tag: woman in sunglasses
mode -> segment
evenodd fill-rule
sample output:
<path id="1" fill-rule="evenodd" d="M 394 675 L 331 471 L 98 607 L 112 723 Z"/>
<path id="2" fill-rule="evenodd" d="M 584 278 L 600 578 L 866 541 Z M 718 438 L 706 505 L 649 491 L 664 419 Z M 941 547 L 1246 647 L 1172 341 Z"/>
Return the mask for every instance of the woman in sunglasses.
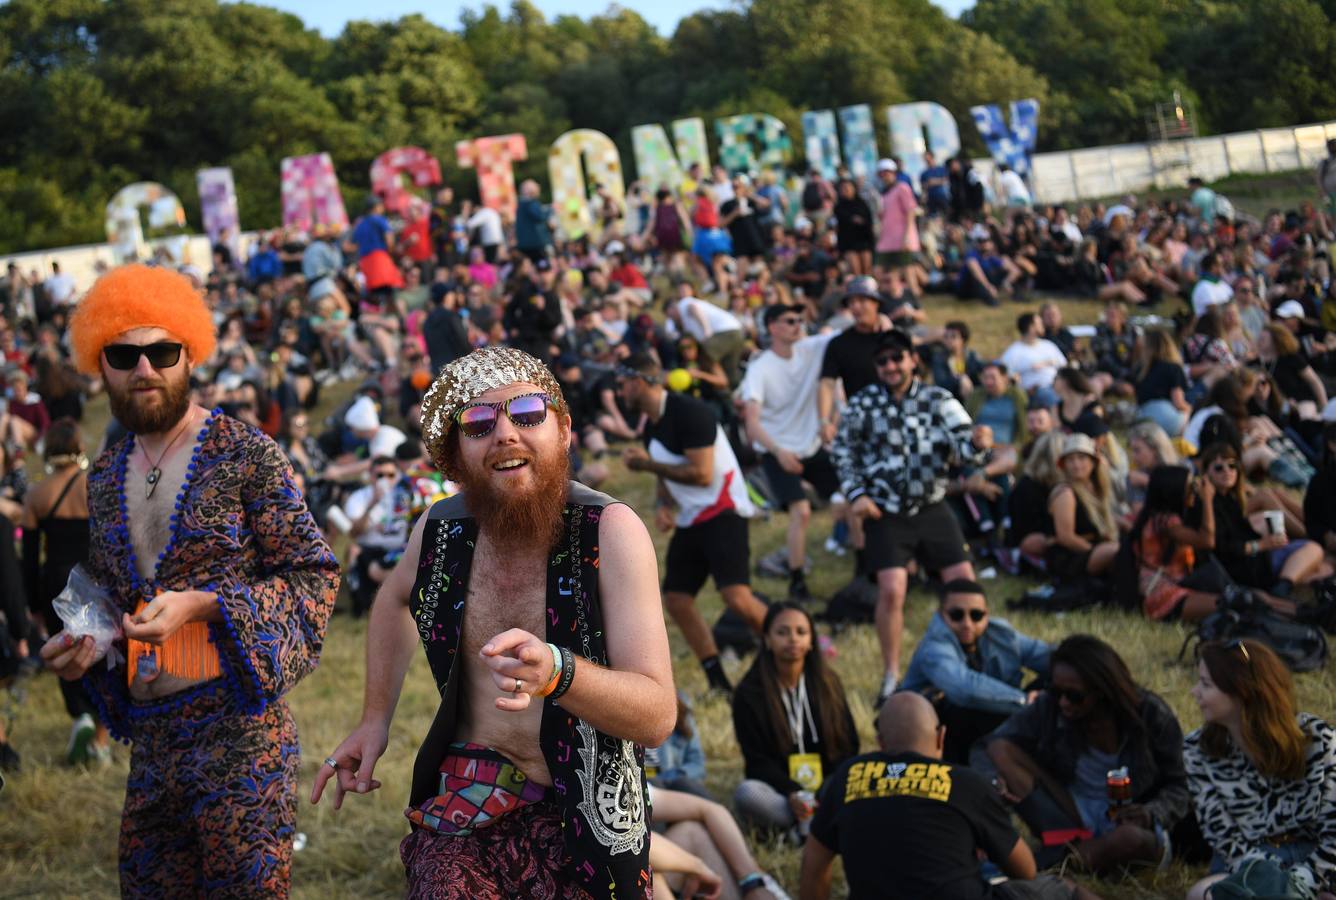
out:
<path id="1" fill-rule="evenodd" d="M 744 760 L 746 778 L 735 791 L 734 804 L 745 823 L 783 830 L 807 823 L 814 809 L 811 795 L 818 792 L 824 776 L 858 751 L 858 738 L 840 677 L 825 665 L 811 617 L 801 605 L 788 601 L 771 604 L 762 625 L 763 646 L 736 689 L 733 702 L 734 731 Z"/>
<path id="2" fill-rule="evenodd" d="M 1204 726 L 1185 737 L 1184 762 L 1201 832 L 1214 851 L 1210 875 L 1193 886 L 1188 900 L 1207 900 L 1212 885 L 1254 862 L 1280 870 L 1291 891 L 1284 896 L 1332 899 L 1336 894 L 1336 730 L 1317 716 L 1296 711 L 1294 689 L 1289 671 L 1269 647 L 1251 640 L 1203 643 L 1199 652 L 1198 681 L 1190 691 L 1201 712 Z"/>
<path id="3" fill-rule="evenodd" d="M 1035 856 L 1041 867 L 1055 865 L 1070 853 L 1096 874 L 1111 871 L 1130 863 L 1162 863 L 1169 852 L 1168 834 L 1189 809 L 1189 795 L 1182 759 L 1182 731 L 1172 711 L 1160 697 L 1137 684 L 1117 651 L 1096 637 L 1078 634 L 1066 638 L 1050 655 L 1051 687 L 992 733 L 986 752 L 998 774 L 997 788 L 1044 845 Z M 1125 797 L 1111 798 L 1109 776 L 1123 767 L 1131 781 Z"/>
<path id="4" fill-rule="evenodd" d="M 1248 509 L 1245 481 L 1240 475 L 1239 455 L 1232 444 L 1221 442 L 1205 447 L 1197 462 L 1204 476 L 1214 487 L 1213 509 L 1215 525 L 1215 538 L 1212 551 L 1234 581 L 1242 585 L 1263 590 L 1275 598 L 1288 599 L 1295 585 L 1331 575 L 1331 566 L 1325 562 L 1322 547 L 1311 540 L 1288 539 L 1283 528 L 1277 533 L 1259 533 L 1244 510 Z M 1203 511 L 1199 510 L 1191 514 L 1187 524 L 1198 528 L 1203 520 Z"/>

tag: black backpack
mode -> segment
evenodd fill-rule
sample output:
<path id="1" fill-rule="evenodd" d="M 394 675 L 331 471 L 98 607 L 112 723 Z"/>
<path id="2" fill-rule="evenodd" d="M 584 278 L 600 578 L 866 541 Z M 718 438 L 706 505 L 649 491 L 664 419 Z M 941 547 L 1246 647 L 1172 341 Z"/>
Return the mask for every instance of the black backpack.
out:
<path id="1" fill-rule="evenodd" d="M 821 190 L 819 184 L 814 180 L 809 179 L 803 189 L 802 194 L 802 206 L 805 211 L 819 211 L 823 205 L 823 199 Z"/>
<path id="2" fill-rule="evenodd" d="M 878 588 L 876 583 L 861 575 L 856 575 L 852 580 L 831 597 L 825 610 L 818 618 L 834 626 L 853 624 L 872 623 L 875 619 L 875 612 L 878 596 Z"/>
<path id="3" fill-rule="evenodd" d="M 1222 594 L 1216 611 L 1199 622 L 1196 631 L 1186 638 L 1180 650 L 1179 661 L 1183 660 L 1190 645 L 1207 641 L 1227 641 L 1237 639 L 1255 640 L 1270 647 L 1293 672 L 1306 672 L 1323 668 L 1328 656 L 1328 646 L 1325 635 L 1319 628 L 1283 617 L 1258 600 L 1246 589 L 1231 586 Z"/>

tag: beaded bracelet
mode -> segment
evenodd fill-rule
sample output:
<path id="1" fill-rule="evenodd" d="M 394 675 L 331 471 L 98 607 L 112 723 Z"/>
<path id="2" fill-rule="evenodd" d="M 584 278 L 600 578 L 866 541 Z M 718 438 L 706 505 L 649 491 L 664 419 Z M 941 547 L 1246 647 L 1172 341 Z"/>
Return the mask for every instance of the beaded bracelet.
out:
<path id="1" fill-rule="evenodd" d="M 575 661 L 573 653 L 567 648 L 561 647 L 562 667 L 559 683 L 553 692 L 549 696 L 553 701 L 564 695 L 570 688 L 575 672 Z"/>

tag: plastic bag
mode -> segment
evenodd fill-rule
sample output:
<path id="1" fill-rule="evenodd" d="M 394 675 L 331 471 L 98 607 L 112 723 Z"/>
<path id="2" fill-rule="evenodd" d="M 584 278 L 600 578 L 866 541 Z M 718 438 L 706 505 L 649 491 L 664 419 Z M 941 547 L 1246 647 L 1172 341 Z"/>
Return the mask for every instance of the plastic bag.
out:
<path id="1" fill-rule="evenodd" d="M 65 631 L 75 638 L 90 636 L 94 640 L 96 660 L 106 657 L 109 670 L 124 659 L 112 643 L 122 637 L 121 614 L 106 590 L 96 583 L 81 565 L 76 565 L 71 572 L 66 586 L 53 602 L 53 609 L 62 621 Z"/>

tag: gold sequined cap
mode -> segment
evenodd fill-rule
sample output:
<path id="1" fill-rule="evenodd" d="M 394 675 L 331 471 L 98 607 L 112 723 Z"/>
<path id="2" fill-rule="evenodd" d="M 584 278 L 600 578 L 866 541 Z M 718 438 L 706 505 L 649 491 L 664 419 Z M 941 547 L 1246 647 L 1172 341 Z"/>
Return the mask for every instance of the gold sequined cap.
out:
<path id="1" fill-rule="evenodd" d="M 565 414 L 567 409 L 560 386 L 551 371 L 538 359 L 520 350 L 504 346 L 487 346 L 445 365 L 424 396 L 421 411 L 422 434 L 433 459 L 437 458 L 461 408 L 490 390 L 521 382 L 535 385 L 550 397 L 559 413 Z"/>

